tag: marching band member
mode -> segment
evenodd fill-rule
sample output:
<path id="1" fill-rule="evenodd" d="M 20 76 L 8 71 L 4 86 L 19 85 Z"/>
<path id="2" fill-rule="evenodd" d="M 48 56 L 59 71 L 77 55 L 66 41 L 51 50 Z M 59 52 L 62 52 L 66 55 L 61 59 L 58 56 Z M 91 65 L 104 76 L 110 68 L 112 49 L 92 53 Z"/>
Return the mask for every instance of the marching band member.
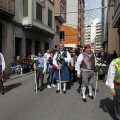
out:
<path id="1" fill-rule="evenodd" d="M 5 69 L 5 61 L 2 53 L 0 53 L 0 86 L 1 94 L 5 94 L 4 93 L 3 81 L 2 78 L 3 80 L 3 76 Z"/>
<path id="2" fill-rule="evenodd" d="M 86 95 L 85 96 L 86 89 L 87 85 L 89 89 L 89 95 L 88 95 L 91 99 L 95 99 L 94 98 L 92 94 L 92 89 L 91 84 L 92 86 L 92 81 L 94 78 L 95 61 L 95 57 L 93 53 L 91 52 L 91 48 L 89 44 L 88 44 L 84 46 L 84 52 L 79 55 L 77 59 L 76 66 L 75 64 L 75 69 L 77 72 L 77 77 L 80 78 L 82 74 L 82 100 L 85 102 L 87 102 Z"/>
<path id="3" fill-rule="evenodd" d="M 60 84 L 59 71 L 60 69 L 60 73 L 61 81 L 63 84 L 63 92 L 65 95 L 66 91 L 66 82 L 69 82 L 70 80 L 69 70 L 68 66 L 68 62 L 72 61 L 71 60 L 71 57 L 69 53 L 69 52 L 64 50 L 64 44 L 60 43 L 59 47 L 60 49 L 60 50 L 56 52 L 53 58 L 53 64 L 57 67 L 56 74 L 57 84 L 57 88 L 56 93 L 59 93 L 60 91 Z M 62 62 L 63 60 L 62 64 L 62 68 L 60 68 L 60 66 L 58 64 L 56 59 L 58 54 L 62 55 L 61 56 Z"/>

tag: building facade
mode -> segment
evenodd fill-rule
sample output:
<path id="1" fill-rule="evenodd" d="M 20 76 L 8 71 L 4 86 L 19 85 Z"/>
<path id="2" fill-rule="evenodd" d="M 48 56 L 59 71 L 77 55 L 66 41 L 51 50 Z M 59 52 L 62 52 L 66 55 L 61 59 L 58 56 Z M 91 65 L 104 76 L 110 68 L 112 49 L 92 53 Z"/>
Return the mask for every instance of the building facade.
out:
<path id="1" fill-rule="evenodd" d="M 91 44 L 91 22 L 87 23 L 85 23 L 85 27 L 84 38 L 84 44 Z"/>
<path id="2" fill-rule="evenodd" d="M 66 13 L 67 5 L 66 7 L 67 1 L 65 0 L 54 0 L 54 6 L 55 10 L 54 8 L 55 14 L 55 23 L 54 27 L 55 33 L 53 40 L 54 41 L 52 46 L 56 48 L 57 47 L 58 48 L 60 41 L 61 43 L 60 36 L 60 31 L 62 24 L 66 22 Z"/>
<path id="3" fill-rule="evenodd" d="M 112 26 L 113 24 L 113 28 L 117 28 L 118 29 L 117 32 L 119 36 L 118 40 L 119 38 L 118 45 L 118 50 L 119 52 L 118 53 L 120 57 L 120 0 L 115 0 L 113 1 L 114 3 L 114 10 L 113 21 Z"/>
<path id="4" fill-rule="evenodd" d="M 0 50 L 3 54 L 5 58 L 6 64 L 6 74 L 10 74 L 11 69 L 10 67 L 10 63 L 13 63 L 18 55 L 22 56 L 26 56 L 32 54 L 36 54 L 39 52 L 38 51 L 42 50 L 43 54 L 47 49 L 53 50 L 52 49 L 60 43 L 59 35 L 60 27 L 66 20 L 66 15 L 64 14 L 66 11 L 66 0 L 0 0 L 0 46 Z M 59 12 L 58 13 L 58 14 L 55 13 Z"/>
<path id="5" fill-rule="evenodd" d="M 66 32 L 65 33 L 65 37 L 64 41 L 61 42 L 64 43 L 65 47 L 68 48 L 76 48 L 78 45 L 78 39 L 77 35 L 78 33 L 77 29 L 66 25 L 62 25 L 61 30 L 62 31 Z"/>
<path id="6" fill-rule="evenodd" d="M 13 49 L 14 51 L 13 45 L 14 39 L 13 35 L 14 36 L 13 26 L 14 22 L 13 24 L 13 18 L 15 15 L 15 0 L 0 0 L 0 52 L 2 52 L 4 56 L 6 64 L 6 72 L 7 74 L 9 70 L 10 72 L 10 62 L 13 61 L 13 52 L 14 54 Z"/>
<path id="7" fill-rule="evenodd" d="M 110 0 L 102 0 L 102 16 L 101 20 L 102 24 L 102 46 L 104 46 L 106 51 L 108 50 L 108 6 L 107 8 L 108 5 L 108 1 Z"/>
<path id="8" fill-rule="evenodd" d="M 108 52 L 113 53 L 114 49 L 116 51 L 119 56 L 119 47 L 120 47 L 119 43 L 119 39 L 118 28 L 113 28 L 113 20 L 112 16 L 114 16 L 114 1 L 113 0 L 109 0 L 109 4 L 108 15 L 108 24 L 109 22 L 108 27 Z"/>
<path id="9" fill-rule="evenodd" d="M 96 22 L 96 30 L 95 43 L 95 48 L 96 50 L 100 50 L 100 48 L 102 44 L 102 22 L 98 22 L 97 24 Z"/>
<path id="10" fill-rule="evenodd" d="M 78 44 L 82 46 L 84 46 L 84 15 L 85 1 L 83 0 L 78 0 Z"/>

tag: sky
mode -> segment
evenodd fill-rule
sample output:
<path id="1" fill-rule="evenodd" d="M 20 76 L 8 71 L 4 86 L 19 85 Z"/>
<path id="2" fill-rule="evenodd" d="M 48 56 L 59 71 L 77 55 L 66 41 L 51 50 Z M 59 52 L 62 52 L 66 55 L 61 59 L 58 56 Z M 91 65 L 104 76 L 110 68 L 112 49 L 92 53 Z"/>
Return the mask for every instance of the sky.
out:
<path id="1" fill-rule="evenodd" d="M 96 19 L 97 19 L 97 18 L 101 20 L 101 9 L 96 9 L 98 10 L 88 11 L 87 10 L 85 17 L 88 22 L 89 19 L 93 19 L 91 20 Z M 96 8 L 102 7 L 101 6 L 101 0 L 85 0 L 85 10 Z"/>

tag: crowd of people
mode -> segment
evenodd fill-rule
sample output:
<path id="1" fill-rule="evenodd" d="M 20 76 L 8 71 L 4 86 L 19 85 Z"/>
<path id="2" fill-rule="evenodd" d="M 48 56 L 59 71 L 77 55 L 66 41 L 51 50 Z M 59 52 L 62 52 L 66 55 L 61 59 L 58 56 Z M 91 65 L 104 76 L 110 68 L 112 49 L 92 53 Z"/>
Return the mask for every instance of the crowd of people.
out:
<path id="1" fill-rule="evenodd" d="M 119 99 L 120 95 L 120 77 L 119 73 L 120 69 L 120 57 L 119 59 L 115 50 L 111 55 L 109 52 L 105 52 L 103 47 L 100 48 L 100 51 L 96 50 L 95 53 L 91 51 L 91 46 L 88 44 L 78 49 L 73 48 L 69 49 L 64 49 L 64 44 L 60 43 L 59 48 L 59 50 L 55 49 L 51 51 L 47 50 L 43 55 L 42 51 L 39 51 L 37 57 L 36 55 L 37 62 L 34 64 L 36 64 L 36 68 L 33 67 L 33 63 L 31 59 L 31 56 L 27 56 L 27 59 L 24 55 L 21 60 L 19 55 L 17 58 L 15 62 L 15 66 L 21 65 L 22 71 L 24 73 L 31 71 L 35 69 L 36 70 L 37 90 L 42 91 L 45 87 L 43 83 L 44 83 L 44 73 L 48 74 L 47 81 L 47 88 L 49 89 L 52 87 L 56 87 L 56 93 L 63 92 L 65 95 L 67 91 L 67 87 L 70 87 L 72 83 L 76 82 L 78 79 L 79 85 L 80 83 L 80 88 L 82 92 L 82 98 L 83 102 L 87 102 L 86 95 L 86 88 L 88 88 L 88 96 L 90 99 L 94 99 L 94 97 L 92 91 L 92 86 L 94 78 L 96 63 L 96 58 L 101 58 L 104 64 L 106 64 L 105 70 L 103 74 L 99 76 L 99 80 L 101 77 L 104 81 L 106 73 L 108 76 L 106 81 L 106 85 L 110 87 L 111 93 L 114 97 L 115 105 L 115 112 L 118 119 L 120 119 Z M 3 85 L 2 76 L 3 71 L 5 71 L 5 62 L 2 53 L 0 53 L 0 89 L 2 94 L 4 94 L 4 89 Z"/>

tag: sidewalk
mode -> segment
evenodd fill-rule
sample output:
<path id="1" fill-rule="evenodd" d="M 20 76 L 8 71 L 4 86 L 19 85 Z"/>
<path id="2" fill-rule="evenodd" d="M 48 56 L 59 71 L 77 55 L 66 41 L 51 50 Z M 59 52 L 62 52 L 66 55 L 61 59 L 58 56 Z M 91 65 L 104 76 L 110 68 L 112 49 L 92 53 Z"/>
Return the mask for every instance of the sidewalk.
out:
<path id="1" fill-rule="evenodd" d="M 9 75 L 9 77 L 5 80 L 7 81 L 15 79 L 26 76 L 27 75 L 34 73 L 34 71 L 30 72 L 29 72 L 25 74 L 14 74 L 16 73 Z"/>

